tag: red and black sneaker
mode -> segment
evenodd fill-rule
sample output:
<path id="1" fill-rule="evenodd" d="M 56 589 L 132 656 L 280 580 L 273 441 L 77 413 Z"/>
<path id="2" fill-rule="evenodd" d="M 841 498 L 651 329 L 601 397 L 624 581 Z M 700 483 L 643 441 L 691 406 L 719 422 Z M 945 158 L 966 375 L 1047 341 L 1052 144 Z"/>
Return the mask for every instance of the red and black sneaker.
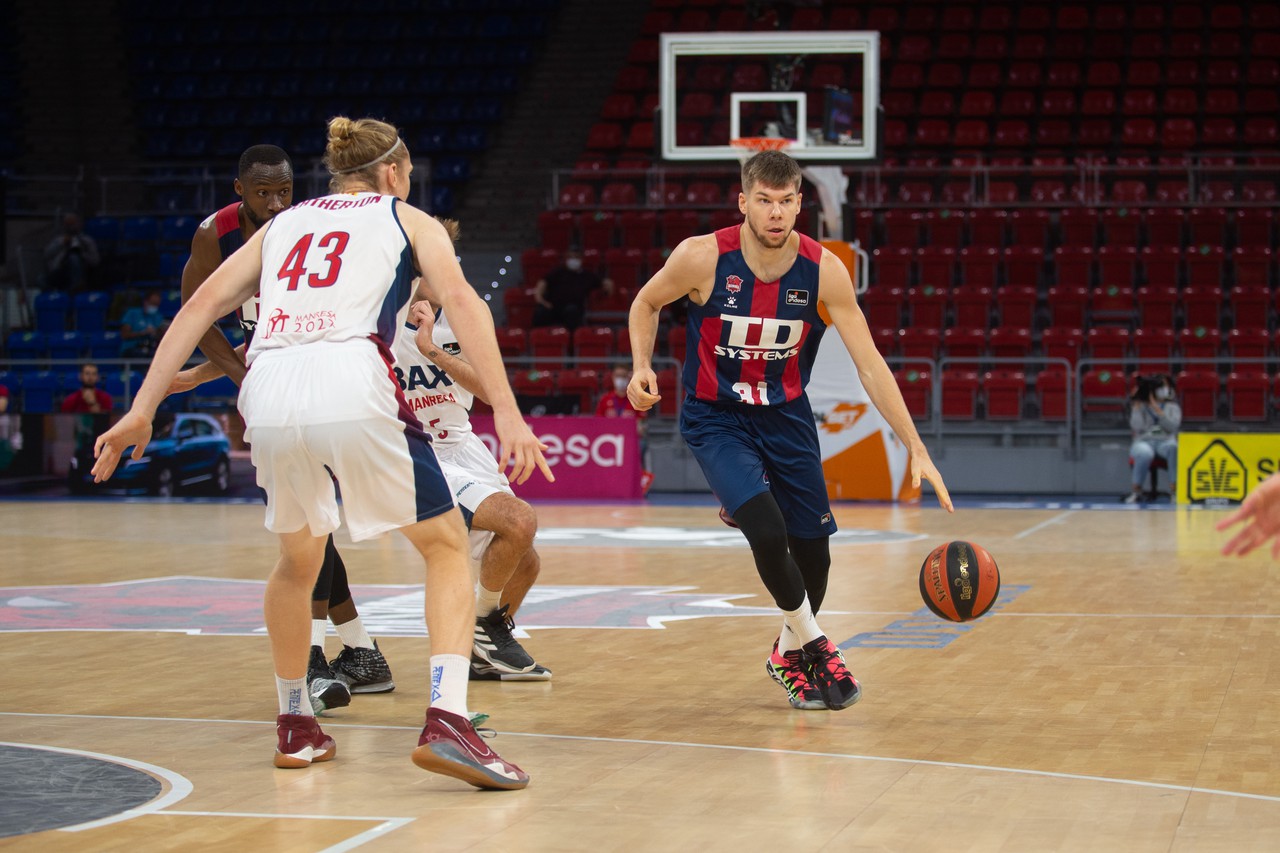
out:
<path id="1" fill-rule="evenodd" d="M 332 738 L 323 732 L 314 716 L 287 714 L 278 716 L 277 721 L 278 744 L 274 759 L 274 765 L 279 768 L 293 769 L 306 767 L 313 763 L 331 760 L 336 754 L 336 743 Z"/>
<path id="2" fill-rule="evenodd" d="M 841 651 L 824 635 L 803 646 L 802 651 L 810 664 L 813 679 L 826 701 L 826 706 L 832 710 L 840 710 L 855 704 L 861 697 L 861 686 L 849 671 Z"/>
<path id="3" fill-rule="evenodd" d="M 479 788 L 510 790 L 522 789 L 529 784 L 529 776 L 517 766 L 504 760 L 484 743 L 479 733 L 467 718 L 433 708 L 428 710 L 425 725 L 412 758 L 415 764 L 423 769 L 460 779 Z"/>
<path id="4" fill-rule="evenodd" d="M 766 669 L 771 678 L 786 690 L 790 704 L 795 708 L 805 710 L 826 710 L 828 705 L 821 691 L 810 676 L 810 669 L 801 650 L 793 650 L 784 654 L 779 652 L 779 643 L 776 639 L 772 651 L 766 662 Z"/>

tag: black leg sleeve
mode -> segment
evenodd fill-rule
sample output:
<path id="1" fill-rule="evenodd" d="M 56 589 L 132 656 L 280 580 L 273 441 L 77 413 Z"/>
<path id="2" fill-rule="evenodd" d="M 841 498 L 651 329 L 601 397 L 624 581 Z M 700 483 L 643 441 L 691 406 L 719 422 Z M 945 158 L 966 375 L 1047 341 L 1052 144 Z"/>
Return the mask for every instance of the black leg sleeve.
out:
<path id="1" fill-rule="evenodd" d="M 351 600 L 351 595 L 345 563 L 334 545 L 332 534 L 330 535 L 326 547 L 326 563 L 332 563 L 331 583 L 328 601 L 331 609 Z"/>
<path id="2" fill-rule="evenodd" d="M 789 536 L 788 540 L 790 552 L 801 574 L 813 613 L 817 614 L 824 600 L 828 581 L 830 567 L 829 536 L 816 539 L 805 539 Z"/>
<path id="3" fill-rule="evenodd" d="M 335 560 L 340 562 L 334 545 L 332 533 L 330 534 L 326 543 L 323 562 L 313 590 L 312 601 L 330 602 Z"/>
<path id="4" fill-rule="evenodd" d="M 781 511 L 771 493 L 765 492 L 749 500 L 733 514 L 733 518 L 750 544 L 760 577 L 779 608 L 785 611 L 795 611 L 804 601 L 805 583 L 800 571 L 788 551 L 788 537 Z"/>

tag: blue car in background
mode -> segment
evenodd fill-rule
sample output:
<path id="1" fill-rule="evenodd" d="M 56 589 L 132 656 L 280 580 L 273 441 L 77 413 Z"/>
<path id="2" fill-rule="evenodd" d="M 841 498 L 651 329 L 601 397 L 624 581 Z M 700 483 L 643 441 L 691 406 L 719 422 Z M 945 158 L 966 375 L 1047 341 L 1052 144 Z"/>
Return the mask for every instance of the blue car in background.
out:
<path id="1" fill-rule="evenodd" d="M 215 494 L 225 494 L 231 486 L 230 443 L 216 418 L 198 413 L 177 413 L 167 420 L 162 412 L 155 423 L 152 438 L 141 458 L 135 461 L 126 454 L 111 479 L 100 486 L 104 488 L 137 491 L 164 497 L 172 497 L 178 489 L 202 484 Z M 87 456 L 83 451 L 71 460 L 69 479 L 74 492 L 84 492 L 93 487 L 92 468 L 92 450 L 90 446 Z"/>

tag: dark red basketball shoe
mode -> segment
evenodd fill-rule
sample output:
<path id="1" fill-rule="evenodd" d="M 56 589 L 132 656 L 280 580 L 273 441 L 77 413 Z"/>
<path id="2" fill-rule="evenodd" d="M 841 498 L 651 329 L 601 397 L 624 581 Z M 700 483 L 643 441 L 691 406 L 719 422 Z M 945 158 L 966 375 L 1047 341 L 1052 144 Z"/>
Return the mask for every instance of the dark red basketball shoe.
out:
<path id="1" fill-rule="evenodd" d="M 278 716 L 277 721 L 278 744 L 274 759 L 275 767 L 290 769 L 306 767 L 313 763 L 331 760 L 336 754 L 336 742 L 323 732 L 314 716 L 286 714 Z"/>
<path id="2" fill-rule="evenodd" d="M 832 710 L 840 710 L 855 704 L 861 697 L 861 686 L 849 671 L 841 651 L 824 635 L 803 646 L 802 650 L 807 661 L 810 665 L 813 679 L 825 700 L 826 706 Z"/>
<path id="3" fill-rule="evenodd" d="M 486 745 L 478 732 L 467 719 L 459 715 L 433 708 L 428 710 L 418 746 L 411 755 L 414 763 L 422 769 L 460 779 L 479 788 L 510 790 L 522 789 L 529 784 L 529 776 L 517 766 L 503 759 Z"/>
<path id="4" fill-rule="evenodd" d="M 786 690 L 790 704 L 795 708 L 805 710 L 826 710 L 828 705 L 822 693 L 811 677 L 811 670 L 805 660 L 802 650 L 793 650 L 784 654 L 779 652 L 779 643 L 776 639 L 772 651 L 766 662 L 766 669 L 771 678 Z"/>

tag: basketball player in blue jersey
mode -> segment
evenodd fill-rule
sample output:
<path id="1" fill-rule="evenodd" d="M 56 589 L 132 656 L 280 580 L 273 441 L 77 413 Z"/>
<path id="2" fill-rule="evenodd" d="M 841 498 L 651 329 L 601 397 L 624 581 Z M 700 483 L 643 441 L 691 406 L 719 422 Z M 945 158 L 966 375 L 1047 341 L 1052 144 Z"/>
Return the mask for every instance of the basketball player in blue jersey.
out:
<path id="1" fill-rule="evenodd" d="M 345 565 L 330 536 L 326 545 L 325 560 L 312 595 L 312 646 L 307 685 L 315 712 L 348 706 L 352 693 L 376 693 L 394 691 L 394 682 L 386 660 L 366 631 L 351 595 Z M 182 298 L 185 303 L 220 264 L 276 215 L 293 203 L 293 171 L 287 152 L 274 145 L 254 145 L 241 154 L 234 190 L 243 200 L 227 205 L 205 220 L 193 236 L 191 256 L 182 274 Z M 239 386 L 245 377 L 244 347 L 234 348 L 216 324 L 202 338 L 199 345 L 209 362 L 181 373 L 168 391 L 175 394 L 226 374 Z M 237 311 L 247 345 L 252 339 L 257 319 L 256 296 Z M 345 647 L 331 664 L 326 658 L 323 647 L 328 621 L 332 620 Z"/>
<path id="2" fill-rule="evenodd" d="M 801 203 L 801 169 L 786 153 L 764 150 L 743 164 L 739 204 L 745 223 L 683 241 L 634 299 L 628 321 L 635 369 L 627 393 L 636 410 L 647 411 L 660 399 L 651 362 L 661 308 L 685 296 L 689 298 L 681 432 L 729 517 L 748 539 L 760 577 L 784 615 L 784 626 L 767 660 L 767 673 L 785 689 L 793 708 L 842 710 L 860 699 L 861 689 L 836 645 L 823 634 L 815 618 L 825 595 L 830 567 L 829 538 L 836 530 L 824 481 L 817 432 L 805 389 L 820 340 L 828 325 L 833 325 L 853 359 L 870 399 L 910 451 L 912 485 L 930 480 L 944 509 L 953 511 L 948 492 L 916 430 L 892 374 L 874 346 L 845 265 L 815 241 L 793 231 Z"/>
<path id="3" fill-rule="evenodd" d="M 521 484 L 537 470 L 553 482 L 541 444 L 523 421 L 503 368 L 490 313 L 462 273 L 446 231 L 438 221 L 407 203 L 413 162 L 398 130 L 384 121 L 336 117 L 329 121 L 325 161 L 333 178 L 331 195 L 298 204 L 280 214 L 223 263 L 181 309 L 159 347 L 130 411 L 96 441 L 93 474 L 99 483 L 111 477 L 126 449 L 139 459 L 151 438 L 153 416 L 168 386 L 209 326 L 258 292 L 262 319 L 247 353 L 248 372 L 238 400 L 260 485 L 267 492 L 266 527 L 278 535 L 281 554 L 268 580 L 263 606 L 274 666 L 277 701 L 275 767 L 300 768 L 336 757 L 336 741 L 319 727 L 306 694 L 310 594 L 322 563 L 327 535 L 344 522 L 357 542 L 398 528 L 417 550 L 425 573 L 424 613 L 430 638 L 430 706 L 411 760 L 422 769 L 464 780 L 477 787 L 510 790 L 526 787 L 530 777 L 487 745 L 468 719 L 467 692 L 474 611 L 465 527 L 420 421 L 408 409 L 390 366 L 398 313 L 410 302 L 412 277 L 420 276 L 431 300 L 449 314 L 492 408 L 503 460 L 513 459 L 510 481 Z M 340 513 L 332 476 L 341 481 L 344 499 Z"/>

